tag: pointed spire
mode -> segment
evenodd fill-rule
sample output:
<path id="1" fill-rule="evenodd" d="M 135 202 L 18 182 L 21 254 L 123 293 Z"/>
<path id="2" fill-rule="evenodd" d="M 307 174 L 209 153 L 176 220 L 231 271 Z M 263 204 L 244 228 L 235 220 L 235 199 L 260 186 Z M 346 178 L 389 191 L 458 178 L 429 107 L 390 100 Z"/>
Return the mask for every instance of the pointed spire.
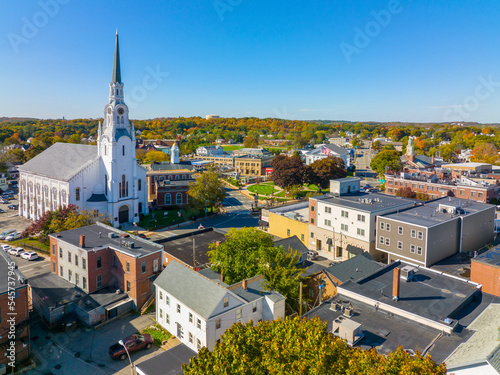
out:
<path id="1" fill-rule="evenodd" d="M 99 121 L 98 126 L 98 136 L 100 137 L 102 133 L 101 122 L 102 121 Z"/>
<path id="2" fill-rule="evenodd" d="M 122 83 L 121 80 L 120 59 L 119 54 L 119 47 L 118 30 L 116 30 L 115 52 L 114 57 L 113 74 L 112 78 L 112 82 L 115 82 Z"/>

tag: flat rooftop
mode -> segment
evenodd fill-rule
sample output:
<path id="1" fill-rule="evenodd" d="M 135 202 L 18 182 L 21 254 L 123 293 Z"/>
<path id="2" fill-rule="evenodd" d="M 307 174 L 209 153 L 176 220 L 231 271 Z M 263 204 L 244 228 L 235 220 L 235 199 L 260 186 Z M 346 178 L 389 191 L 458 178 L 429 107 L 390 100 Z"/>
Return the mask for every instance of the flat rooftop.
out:
<path id="1" fill-rule="evenodd" d="M 0 250 L 0 275 L 3 275 L 0 279 L 0 294 L 8 293 L 9 289 L 9 282 L 14 281 L 14 285 L 10 284 L 10 288 L 18 289 L 27 286 L 26 280 L 23 274 L 17 269 L 13 268 L 14 267 L 18 268 L 5 251 Z M 14 272 L 14 275 L 8 273 L 11 271 Z M 8 266 L 12 263 L 13 267 Z"/>
<path id="2" fill-rule="evenodd" d="M 304 317 L 309 319 L 316 317 L 327 323 L 328 331 L 332 332 L 332 322 L 344 314 L 341 310 L 334 311 L 330 309 L 332 301 L 340 302 L 342 306 L 351 306 L 354 312 L 353 317 L 344 319 L 361 324 L 361 329 L 364 336 L 355 346 L 364 349 L 375 348 L 379 354 L 386 355 L 394 351 L 401 345 L 404 349 L 422 352 L 440 335 L 441 331 L 418 323 L 413 320 L 391 314 L 364 303 L 351 299 L 340 294 L 335 297 L 323 303 L 318 307 L 306 313 Z M 433 360 L 439 363 L 449 356 L 457 347 L 471 336 L 472 332 L 465 330 L 461 332 L 441 336 L 426 353 L 431 355 Z"/>
<path id="3" fill-rule="evenodd" d="M 302 202 L 295 204 L 274 208 L 269 210 L 269 213 L 272 213 L 290 218 L 299 221 L 308 222 L 308 218 L 309 202 Z"/>
<path id="4" fill-rule="evenodd" d="M 100 223 L 50 235 L 59 241 L 63 241 L 79 248 L 80 235 L 85 235 L 85 247 L 82 248 L 83 250 L 90 251 L 96 248 L 107 247 L 112 248 L 133 257 L 141 257 L 162 250 L 162 246 L 156 243 L 139 237 Z M 114 237 L 109 237 L 111 233 Z"/>
<path id="5" fill-rule="evenodd" d="M 325 195 L 321 197 L 315 197 L 310 199 L 315 199 L 321 202 L 338 206 L 369 212 L 374 212 L 391 208 L 397 209 L 399 207 L 409 206 L 407 204 L 417 203 L 417 200 L 388 195 L 381 193 L 364 193 L 359 192 L 335 197 L 331 195 Z"/>
<path id="6" fill-rule="evenodd" d="M 224 233 L 212 228 L 207 228 L 202 230 L 196 230 L 192 232 L 155 241 L 157 244 L 161 244 L 164 248 L 164 251 L 184 263 L 192 267 L 193 265 L 193 240 L 194 242 L 194 248 L 196 268 L 209 264 L 209 259 L 208 254 L 209 248 L 209 244 L 219 241 L 222 243 L 226 240 Z"/>
<path id="7" fill-rule="evenodd" d="M 426 202 L 419 206 L 412 207 L 392 214 L 384 215 L 384 217 L 407 223 L 419 225 L 425 227 L 431 227 L 437 224 L 452 220 L 460 216 L 465 216 L 489 209 L 495 206 L 489 204 L 477 202 L 469 200 L 452 197 L 444 197 L 432 201 Z M 456 213 L 441 212 L 440 207 L 445 207 L 444 206 L 457 209 Z"/>
<path id="8" fill-rule="evenodd" d="M 348 293 L 372 300 L 374 304 L 378 302 L 411 314 L 415 314 L 432 321 L 442 324 L 446 318 L 455 319 L 459 317 L 460 311 L 480 290 L 476 283 L 439 273 L 423 267 L 414 266 L 404 262 L 397 261 L 356 282 L 349 280 L 338 287 L 339 294 Z M 393 270 L 396 266 L 400 268 L 409 266 L 415 269 L 415 274 L 408 282 L 400 278 L 400 292 L 398 301 L 393 300 Z"/>
<path id="9" fill-rule="evenodd" d="M 498 245 L 476 257 L 470 260 L 472 261 L 490 265 L 498 267 L 500 267 L 500 245 Z"/>

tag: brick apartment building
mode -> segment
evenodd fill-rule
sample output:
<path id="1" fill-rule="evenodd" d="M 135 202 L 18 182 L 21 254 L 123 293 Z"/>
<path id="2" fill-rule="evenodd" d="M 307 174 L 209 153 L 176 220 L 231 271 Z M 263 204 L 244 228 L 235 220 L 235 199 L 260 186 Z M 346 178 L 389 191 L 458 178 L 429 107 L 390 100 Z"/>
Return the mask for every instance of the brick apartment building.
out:
<path id="1" fill-rule="evenodd" d="M 471 281 L 481 284 L 483 292 L 488 293 L 500 297 L 500 246 L 497 246 L 474 258 L 471 259 Z"/>
<path id="2" fill-rule="evenodd" d="M 87 293 L 91 293 L 103 288 L 110 286 L 123 291 L 134 301 L 134 309 L 140 309 L 153 293 L 153 278 L 162 271 L 163 255 L 163 246 L 147 240 L 137 237 L 98 222 L 97 224 L 57 233 L 50 236 L 51 257 L 51 271 Z"/>
<path id="3" fill-rule="evenodd" d="M 187 204 L 189 201 L 188 193 L 189 185 L 195 181 L 192 176 L 194 169 L 190 163 L 181 163 L 175 164 L 167 162 L 153 162 L 148 168 L 147 175 L 148 201 L 154 206 L 160 208 L 166 208 L 174 206 L 181 206 Z"/>
<path id="4" fill-rule="evenodd" d="M 0 274 L 2 278 L 0 281 L 0 374 L 12 361 L 10 357 L 12 353 L 11 342 L 14 342 L 15 364 L 21 363 L 27 360 L 30 355 L 30 339 L 29 320 L 28 297 L 28 286 L 27 281 L 20 272 L 12 267 L 13 262 L 5 252 L 0 251 Z M 15 339 L 9 336 L 14 333 Z M 9 284 L 9 282 L 14 282 L 14 284 Z M 13 332 L 11 327 L 15 327 Z"/>

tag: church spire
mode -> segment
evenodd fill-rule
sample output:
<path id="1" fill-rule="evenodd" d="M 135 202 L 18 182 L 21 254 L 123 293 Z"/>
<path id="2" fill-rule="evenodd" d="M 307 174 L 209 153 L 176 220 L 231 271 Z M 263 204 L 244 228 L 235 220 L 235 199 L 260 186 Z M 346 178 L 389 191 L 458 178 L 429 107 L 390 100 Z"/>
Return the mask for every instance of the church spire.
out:
<path id="1" fill-rule="evenodd" d="M 112 82 L 117 82 L 121 84 L 121 75 L 120 64 L 119 49 L 119 45 L 118 30 L 116 30 L 116 34 L 115 49 L 114 58 L 113 71 Z"/>

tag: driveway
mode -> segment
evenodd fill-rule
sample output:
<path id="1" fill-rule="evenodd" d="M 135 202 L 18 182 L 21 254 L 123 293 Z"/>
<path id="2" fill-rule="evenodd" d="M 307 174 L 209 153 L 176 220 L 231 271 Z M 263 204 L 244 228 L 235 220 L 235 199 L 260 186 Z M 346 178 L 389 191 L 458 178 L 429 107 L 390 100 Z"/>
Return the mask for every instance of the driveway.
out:
<path id="1" fill-rule="evenodd" d="M 68 332 L 59 332 L 51 331 L 41 322 L 32 325 L 31 330 L 32 352 L 37 364 L 36 369 L 26 372 L 30 374 L 91 375 L 99 375 L 118 374 L 129 375 L 131 372 L 129 360 L 121 361 L 112 360 L 107 352 L 110 345 L 154 323 L 152 319 L 154 315 L 150 314 L 140 316 L 135 314 L 131 314 L 111 322 L 98 329 L 77 328 L 76 330 Z M 151 349 L 132 353 L 131 358 L 134 364 L 138 363 L 158 353 L 162 350 L 153 345 Z"/>

